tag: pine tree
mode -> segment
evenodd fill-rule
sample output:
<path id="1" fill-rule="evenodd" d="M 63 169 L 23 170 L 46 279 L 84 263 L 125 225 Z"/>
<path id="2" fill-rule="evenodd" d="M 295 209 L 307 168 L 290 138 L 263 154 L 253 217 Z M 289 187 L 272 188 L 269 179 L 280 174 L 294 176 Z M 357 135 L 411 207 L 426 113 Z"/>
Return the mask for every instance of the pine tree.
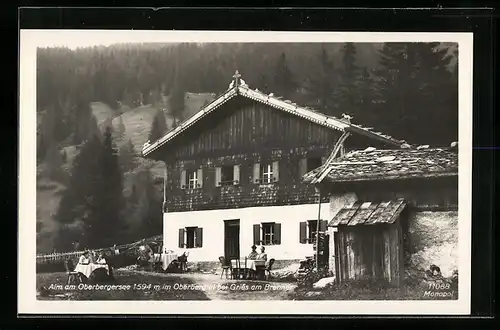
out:
<path id="1" fill-rule="evenodd" d="M 160 110 L 157 110 L 154 116 L 151 128 L 148 139 L 152 142 L 156 141 L 157 140 L 163 136 L 167 130 L 167 125 L 164 113 Z"/>
<path id="2" fill-rule="evenodd" d="M 63 247 L 67 248 L 68 241 L 62 236 L 71 234 L 72 240 L 76 239 L 91 248 L 106 246 L 118 242 L 125 229 L 122 217 L 123 209 L 125 205 L 123 196 L 122 177 L 118 161 L 118 156 L 111 137 L 111 130 L 107 128 L 102 143 L 97 136 L 84 143 L 75 159 L 69 184 L 61 200 L 59 209 L 55 219 L 63 225 L 60 234 L 59 244 Z"/>
<path id="3" fill-rule="evenodd" d="M 163 226 L 162 223 L 162 209 L 161 211 L 162 201 L 161 196 L 154 186 L 153 176 L 147 167 L 141 167 L 135 172 L 132 179 L 134 182 L 131 194 L 128 199 L 128 214 L 130 214 L 131 221 L 135 226 L 134 235 L 133 239 L 148 237 L 161 234 Z"/>
<path id="4" fill-rule="evenodd" d="M 95 116 L 93 115 L 92 115 L 89 120 L 89 129 L 88 133 L 87 140 L 90 140 L 96 137 L 100 139 L 101 137 L 101 132 L 98 126 L 97 120 Z"/>
<path id="5" fill-rule="evenodd" d="M 343 113 L 353 115 L 360 112 L 359 110 L 360 102 L 360 84 L 363 78 L 363 72 L 356 63 L 356 46 L 352 43 L 345 43 L 342 50 L 342 66 L 339 77 L 340 79 L 339 85 L 336 89 L 334 95 L 337 105 L 337 117 Z"/>
<path id="6" fill-rule="evenodd" d="M 89 134 L 90 126 L 90 120 L 92 115 L 92 111 L 90 106 L 88 102 L 83 99 L 83 96 L 79 96 L 73 110 L 74 114 L 74 122 L 75 130 L 73 133 L 73 144 L 77 145 L 81 143 L 86 140 Z"/>
<path id="7" fill-rule="evenodd" d="M 428 43 L 386 43 L 381 50 L 381 66 L 378 72 L 378 84 L 379 101 L 377 113 L 380 128 L 400 139 L 404 139 L 411 143 L 419 143 L 428 144 L 445 142 L 453 134 L 451 126 L 454 118 L 458 116 L 458 112 L 454 113 L 445 122 L 441 117 L 443 113 L 449 113 L 448 109 L 454 106 L 448 103 L 448 95 L 453 92 L 450 82 L 443 53 L 435 49 L 436 44 Z M 426 124 L 422 125 L 422 120 L 425 120 Z"/>
<path id="8" fill-rule="evenodd" d="M 62 168 L 63 162 L 60 152 L 57 147 L 55 143 L 52 143 L 48 148 L 45 157 L 44 163 L 46 164 L 49 176 L 52 179 L 60 182 L 64 182 L 65 180 L 64 176 L 64 172 Z"/>
<path id="9" fill-rule="evenodd" d="M 61 250 L 68 250 L 73 239 L 78 239 L 83 245 L 87 246 L 91 243 L 92 237 L 87 234 L 87 220 L 96 213 L 96 200 L 98 195 L 99 185 L 102 180 L 102 175 L 99 162 L 100 157 L 96 156 L 102 154 L 102 144 L 99 137 L 95 136 L 82 145 L 79 152 L 75 157 L 71 171 L 70 179 L 67 188 L 63 193 L 55 219 L 61 226 L 61 230 L 58 235 L 57 248 Z M 67 227 L 76 222 L 79 222 L 86 225 L 78 230 Z M 72 239 L 66 239 L 66 235 L 72 235 Z"/>
<path id="10" fill-rule="evenodd" d="M 122 218 L 125 205 L 125 201 L 123 195 L 123 179 L 119 164 L 118 153 L 112 139 L 112 133 L 111 128 L 107 127 L 104 134 L 102 146 L 103 146 L 99 159 L 102 179 L 96 186 L 99 190 L 97 191 L 94 211 L 92 215 L 87 221 L 89 228 L 89 232 L 96 240 L 96 244 L 103 246 L 110 246 L 120 240 L 120 236 L 125 230 L 125 224 Z"/>
<path id="11" fill-rule="evenodd" d="M 185 110 L 185 93 L 177 83 L 172 89 L 172 92 L 169 98 L 169 112 L 172 117 L 181 122 L 183 118 L 183 114 Z"/>
<path id="12" fill-rule="evenodd" d="M 308 79 L 308 86 L 307 90 L 309 98 L 313 100 L 312 105 L 319 108 L 323 113 L 334 115 L 334 107 L 335 105 L 333 95 L 333 90 L 335 89 L 337 77 L 333 61 L 330 58 L 325 48 L 322 48 L 318 58 L 319 64 Z"/>
<path id="13" fill-rule="evenodd" d="M 135 158 L 136 156 L 133 143 L 132 143 L 131 139 L 129 139 L 126 144 L 122 145 L 120 149 L 119 156 L 121 168 L 122 172 L 124 173 L 128 172 L 132 170 L 136 167 L 136 163 Z"/>
<path id="14" fill-rule="evenodd" d="M 297 86 L 294 76 L 291 70 L 288 65 L 287 59 L 285 53 L 281 53 L 281 54 L 276 64 L 274 72 L 273 89 L 278 96 L 289 97 L 295 93 Z"/>

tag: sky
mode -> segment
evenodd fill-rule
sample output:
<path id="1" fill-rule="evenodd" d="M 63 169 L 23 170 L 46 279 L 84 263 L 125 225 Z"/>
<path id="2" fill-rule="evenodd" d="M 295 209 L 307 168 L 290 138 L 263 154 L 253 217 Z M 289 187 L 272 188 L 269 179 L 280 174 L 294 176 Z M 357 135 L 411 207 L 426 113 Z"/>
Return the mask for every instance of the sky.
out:
<path id="1" fill-rule="evenodd" d="M 74 49 L 78 47 L 85 47 L 101 45 L 106 46 L 118 43 L 136 43 L 140 42 L 147 43 L 155 42 L 168 43 L 191 42 L 347 42 L 369 42 L 367 43 L 394 41 L 436 41 L 447 42 L 456 40 L 457 36 L 451 33 L 400 33 L 332 32 L 274 32 L 254 31 L 250 32 L 236 31 L 183 31 L 133 30 L 21 30 L 21 40 L 40 47 L 51 47 L 62 46 Z"/>

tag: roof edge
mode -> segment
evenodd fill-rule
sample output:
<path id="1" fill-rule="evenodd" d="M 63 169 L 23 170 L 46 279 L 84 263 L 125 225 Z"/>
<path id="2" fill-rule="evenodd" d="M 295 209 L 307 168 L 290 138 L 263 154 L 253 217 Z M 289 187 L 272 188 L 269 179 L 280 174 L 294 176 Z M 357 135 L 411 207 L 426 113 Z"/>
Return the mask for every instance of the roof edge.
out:
<path id="1" fill-rule="evenodd" d="M 149 141 L 144 145 L 141 153 L 142 157 L 146 157 L 152 154 L 153 152 L 166 143 L 194 124 L 197 120 L 219 107 L 238 94 L 237 91 L 237 87 L 232 87 L 220 95 L 207 105 L 182 122 L 181 124 L 174 129 L 168 132 L 161 138 L 151 144 L 148 144 Z"/>

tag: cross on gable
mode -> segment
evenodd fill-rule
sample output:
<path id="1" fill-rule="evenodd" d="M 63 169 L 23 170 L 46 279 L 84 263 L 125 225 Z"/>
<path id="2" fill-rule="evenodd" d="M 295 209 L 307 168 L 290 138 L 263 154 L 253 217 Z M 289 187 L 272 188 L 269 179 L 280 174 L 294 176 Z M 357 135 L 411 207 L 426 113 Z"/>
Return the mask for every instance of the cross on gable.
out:
<path id="1" fill-rule="evenodd" d="M 241 75 L 238 70 L 236 70 L 234 75 L 233 76 L 235 85 L 238 85 L 241 77 Z"/>

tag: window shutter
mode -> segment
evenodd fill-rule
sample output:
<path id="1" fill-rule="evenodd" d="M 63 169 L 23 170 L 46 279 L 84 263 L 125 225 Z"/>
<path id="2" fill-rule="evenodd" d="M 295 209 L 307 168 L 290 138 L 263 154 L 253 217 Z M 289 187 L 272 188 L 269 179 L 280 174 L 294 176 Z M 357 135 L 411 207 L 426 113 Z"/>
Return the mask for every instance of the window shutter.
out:
<path id="1" fill-rule="evenodd" d="M 273 175 L 274 181 L 279 181 L 279 161 L 274 161 L 272 165 L 273 171 Z"/>
<path id="2" fill-rule="evenodd" d="M 220 187 L 221 186 L 222 174 L 221 170 L 222 171 L 221 167 L 216 167 L 215 170 L 215 185 L 216 187 Z"/>
<path id="3" fill-rule="evenodd" d="M 320 229 L 319 227 L 320 232 L 325 232 L 327 229 L 327 221 L 325 220 L 320 220 Z"/>
<path id="4" fill-rule="evenodd" d="M 253 166 L 253 182 L 256 183 L 260 183 L 260 163 L 255 163 Z"/>
<path id="5" fill-rule="evenodd" d="M 233 170 L 233 183 L 234 185 L 238 185 L 240 181 L 240 165 L 234 165 Z"/>
<path id="6" fill-rule="evenodd" d="M 179 245 L 178 243 L 179 248 L 183 248 L 185 244 L 184 240 L 185 234 L 184 236 L 185 230 L 184 228 L 180 228 L 179 231 Z"/>
<path id="7" fill-rule="evenodd" d="M 203 244 L 203 228 L 198 228 L 200 227 L 196 228 L 196 247 L 200 247 L 201 248 Z"/>
<path id="8" fill-rule="evenodd" d="M 302 244 L 308 243 L 307 242 L 307 222 L 300 222 L 299 241 Z"/>
<path id="9" fill-rule="evenodd" d="M 281 244 L 281 223 L 275 223 L 274 226 L 274 239 L 273 237 L 274 242 L 273 243 L 278 245 Z"/>
<path id="10" fill-rule="evenodd" d="M 260 233 L 261 235 L 261 231 L 260 224 L 254 224 L 253 227 L 253 244 L 255 245 L 259 245 L 261 240 Z"/>
<path id="11" fill-rule="evenodd" d="M 299 179 L 302 180 L 302 178 L 307 172 L 307 159 L 305 158 L 303 158 L 299 160 Z"/>
<path id="12" fill-rule="evenodd" d="M 181 173 L 181 179 L 180 181 L 181 189 L 185 189 L 186 187 L 186 170 L 182 170 Z"/>
<path id="13" fill-rule="evenodd" d="M 203 185 L 203 168 L 202 170 L 201 168 L 197 170 L 197 188 L 201 188 Z"/>

